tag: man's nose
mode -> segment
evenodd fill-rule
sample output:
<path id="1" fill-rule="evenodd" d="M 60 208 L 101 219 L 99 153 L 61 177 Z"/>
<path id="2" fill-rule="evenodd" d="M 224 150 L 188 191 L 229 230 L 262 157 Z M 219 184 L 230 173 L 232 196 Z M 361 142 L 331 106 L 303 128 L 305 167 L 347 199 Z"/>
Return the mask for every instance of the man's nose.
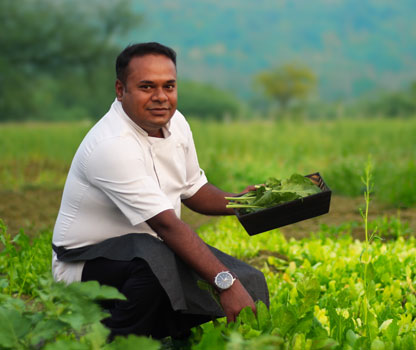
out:
<path id="1" fill-rule="evenodd" d="M 168 98 L 163 88 L 157 88 L 156 90 L 155 88 L 154 94 L 152 96 L 152 100 L 155 101 L 163 102 L 167 100 Z"/>

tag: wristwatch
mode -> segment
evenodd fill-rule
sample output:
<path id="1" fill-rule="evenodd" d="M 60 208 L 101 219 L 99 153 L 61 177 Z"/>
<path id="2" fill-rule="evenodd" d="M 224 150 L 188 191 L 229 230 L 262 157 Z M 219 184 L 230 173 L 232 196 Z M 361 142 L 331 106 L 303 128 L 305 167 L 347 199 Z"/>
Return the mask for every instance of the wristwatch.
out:
<path id="1" fill-rule="evenodd" d="M 221 292 L 230 288 L 238 277 L 232 272 L 230 271 L 222 271 L 217 274 L 214 280 L 214 283 L 216 288 L 218 292 Z"/>

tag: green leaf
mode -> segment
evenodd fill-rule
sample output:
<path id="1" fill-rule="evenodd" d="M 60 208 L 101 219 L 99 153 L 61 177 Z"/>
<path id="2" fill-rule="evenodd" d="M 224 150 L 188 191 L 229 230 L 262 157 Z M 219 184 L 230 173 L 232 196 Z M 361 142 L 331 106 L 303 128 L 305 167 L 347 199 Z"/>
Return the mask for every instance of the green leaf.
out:
<path id="1" fill-rule="evenodd" d="M 252 328 L 256 330 L 259 330 L 259 327 L 258 322 L 256 316 L 251 308 L 252 307 L 244 307 L 240 312 L 238 316 L 243 324 L 248 325 Z"/>
<path id="2" fill-rule="evenodd" d="M 280 189 L 281 187 L 281 180 L 279 180 L 273 177 L 269 177 L 266 181 L 265 183 L 265 187 L 275 189 Z"/>
<path id="3" fill-rule="evenodd" d="M 375 339 L 377 335 L 379 330 L 378 328 L 378 324 L 377 317 L 369 310 L 367 314 L 367 327 L 370 340 L 371 340 Z"/>
<path id="4" fill-rule="evenodd" d="M 272 328 L 272 321 L 270 313 L 267 307 L 263 302 L 259 300 L 259 301 L 256 302 L 257 316 L 259 331 L 260 329 L 263 333 L 267 332 L 270 332 Z"/>
<path id="5" fill-rule="evenodd" d="M 226 346 L 226 342 L 224 337 L 222 333 L 222 329 L 214 327 L 213 323 L 209 323 L 204 330 L 204 332 L 201 341 L 197 345 L 193 347 L 193 350 L 225 350 Z"/>
<path id="6" fill-rule="evenodd" d="M 329 338 L 324 338 L 326 339 L 312 339 L 312 343 L 311 350 L 329 350 L 336 349 L 339 345 L 339 343 L 333 339 Z"/>
<path id="7" fill-rule="evenodd" d="M 368 300 L 370 303 L 375 300 L 376 296 L 376 285 L 373 279 L 368 282 L 367 289 L 367 296 Z"/>
<path id="8" fill-rule="evenodd" d="M 70 312 L 72 313 L 65 314 L 60 316 L 59 318 L 62 322 L 66 323 L 72 328 L 77 331 L 79 331 L 82 327 L 84 325 L 88 323 L 85 319 L 83 315 L 80 313 L 74 312 Z"/>
<path id="9" fill-rule="evenodd" d="M 277 309 L 275 313 L 273 313 L 273 318 L 276 322 L 276 326 L 280 329 L 282 336 L 285 336 L 288 331 L 293 327 L 295 326 L 297 322 L 297 318 L 294 312 L 287 307 L 286 306 L 282 306 Z"/>
<path id="10" fill-rule="evenodd" d="M 305 334 L 300 334 L 298 333 L 297 335 L 296 333 L 292 339 L 290 350 L 304 350 L 305 348 L 306 343 L 305 338 Z"/>
<path id="11" fill-rule="evenodd" d="M 262 332 L 259 330 L 254 329 L 249 327 L 250 326 L 243 326 L 242 329 L 241 333 L 242 333 L 245 339 L 249 339 L 256 338 L 260 336 L 261 336 Z"/>
<path id="12" fill-rule="evenodd" d="M 0 310 L 0 345 L 6 348 L 17 348 L 20 339 L 27 335 L 31 328 L 31 324 L 30 320 L 15 310 L 1 307 Z"/>
<path id="13" fill-rule="evenodd" d="M 239 349 L 262 350 L 283 350 L 284 340 L 282 337 L 270 335 L 261 335 L 257 337 L 250 339 L 246 342 L 246 346 L 242 346 L 238 347 L 227 346 L 227 350 Z"/>
<path id="14" fill-rule="evenodd" d="M 44 350 L 90 350 L 90 347 L 86 344 L 78 342 L 77 341 L 64 339 L 65 340 L 59 340 L 53 343 L 49 344 L 47 344 L 44 348 Z"/>
<path id="15" fill-rule="evenodd" d="M 290 178 L 282 181 L 282 189 L 289 192 L 294 192 L 298 194 L 302 197 L 313 194 L 321 192 L 320 188 L 313 183 L 310 179 L 299 174 L 292 174 Z"/>
<path id="16" fill-rule="evenodd" d="M 58 320 L 42 320 L 37 323 L 32 332 L 33 335 L 31 339 L 31 344 L 34 345 L 38 344 L 42 341 L 47 341 L 55 337 L 63 330 L 68 327 L 66 324 Z"/>
<path id="17" fill-rule="evenodd" d="M 297 321 L 297 323 L 292 332 L 293 334 L 297 333 L 308 334 L 312 328 L 313 322 L 314 317 L 313 312 L 309 312 L 311 313 L 308 313 L 301 319 Z"/>
<path id="18" fill-rule="evenodd" d="M 346 333 L 346 340 L 347 344 L 353 347 L 354 346 L 356 342 L 359 337 L 353 330 L 349 329 Z"/>
<path id="19" fill-rule="evenodd" d="M 390 324 L 385 331 L 385 336 L 390 340 L 393 342 L 395 342 L 399 332 L 399 327 L 396 320 L 393 320 Z"/>
<path id="20" fill-rule="evenodd" d="M 103 325 L 102 323 L 98 322 L 93 324 L 89 327 L 87 333 L 80 339 L 84 343 L 89 344 L 91 349 L 101 349 L 105 346 L 107 342 L 107 338 L 110 333 L 110 330 Z"/>
<path id="21" fill-rule="evenodd" d="M 90 281 L 86 282 L 74 282 L 67 286 L 69 291 L 74 291 L 78 293 L 82 293 L 84 295 L 89 299 L 93 300 L 114 299 L 126 300 L 126 297 L 116 289 L 116 288 L 104 285 L 100 285 L 97 281 Z"/>
<path id="22" fill-rule="evenodd" d="M 370 350 L 385 350 L 385 345 L 383 341 L 378 338 L 377 338 L 372 341 Z"/>
<path id="23" fill-rule="evenodd" d="M 256 206 L 264 208 L 270 207 L 279 203 L 282 202 L 282 198 L 283 194 L 269 190 L 270 191 L 267 191 L 260 197 L 250 204 L 254 206 Z"/>
<path id="24" fill-rule="evenodd" d="M 0 293 L 3 289 L 4 290 L 9 286 L 9 282 L 8 279 L 4 278 L 0 278 Z"/>
<path id="25" fill-rule="evenodd" d="M 414 337 L 413 334 L 408 333 L 403 335 L 401 343 L 401 350 L 414 350 L 416 345 L 414 341 Z"/>
<path id="26" fill-rule="evenodd" d="M 240 208 L 240 213 L 245 214 L 273 206 L 317 193 L 321 191 L 319 187 L 314 184 L 310 179 L 299 174 L 294 174 L 288 179 L 281 181 L 274 178 L 270 178 L 265 182 L 265 186 L 262 185 L 257 187 L 255 191 L 251 191 L 244 195 L 237 197 L 226 197 L 230 204 L 226 207 Z"/>

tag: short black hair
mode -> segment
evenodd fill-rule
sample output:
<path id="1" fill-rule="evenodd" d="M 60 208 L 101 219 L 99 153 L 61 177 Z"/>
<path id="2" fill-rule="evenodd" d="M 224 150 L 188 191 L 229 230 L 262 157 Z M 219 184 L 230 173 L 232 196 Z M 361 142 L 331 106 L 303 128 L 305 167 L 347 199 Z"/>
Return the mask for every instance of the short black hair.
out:
<path id="1" fill-rule="evenodd" d="M 124 84 L 126 83 L 127 75 L 127 68 L 132 58 L 146 55 L 151 54 L 156 54 L 163 55 L 167 57 L 172 60 L 176 68 L 176 52 L 172 49 L 159 43 L 155 42 L 148 42 L 144 43 L 140 43 L 128 45 L 118 56 L 116 60 L 116 77 Z"/>

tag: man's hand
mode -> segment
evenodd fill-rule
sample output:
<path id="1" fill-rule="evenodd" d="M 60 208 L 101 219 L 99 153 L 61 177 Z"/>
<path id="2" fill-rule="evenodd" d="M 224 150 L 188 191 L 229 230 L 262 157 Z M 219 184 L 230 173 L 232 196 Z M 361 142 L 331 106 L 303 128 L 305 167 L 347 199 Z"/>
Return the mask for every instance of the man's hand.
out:
<path id="1" fill-rule="evenodd" d="M 249 192 L 249 191 L 253 191 L 256 190 L 256 186 L 254 185 L 249 185 L 251 186 L 247 186 L 243 191 L 238 194 L 238 195 L 242 195 Z"/>
<path id="2" fill-rule="evenodd" d="M 243 286 L 239 280 L 237 279 L 232 286 L 228 289 L 220 293 L 220 301 L 225 313 L 227 318 L 227 322 L 235 322 L 236 318 L 242 309 L 248 306 L 256 313 L 256 308 L 253 300 L 247 291 Z"/>
<path id="3" fill-rule="evenodd" d="M 196 194 L 189 198 L 182 201 L 186 206 L 192 210 L 202 214 L 209 215 L 234 215 L 234 210 L 231 208 L 225 208 L 229 201 L 224 198 L 229 197 L 238 196 L 246 193 L 252 190 L 255 190 L 255 185 L 247 186 L 242 192 L 238 194 L 225 192 L 219 189 L 213 185 L 209 183 L 207 183 L 198 190 Z"/>

